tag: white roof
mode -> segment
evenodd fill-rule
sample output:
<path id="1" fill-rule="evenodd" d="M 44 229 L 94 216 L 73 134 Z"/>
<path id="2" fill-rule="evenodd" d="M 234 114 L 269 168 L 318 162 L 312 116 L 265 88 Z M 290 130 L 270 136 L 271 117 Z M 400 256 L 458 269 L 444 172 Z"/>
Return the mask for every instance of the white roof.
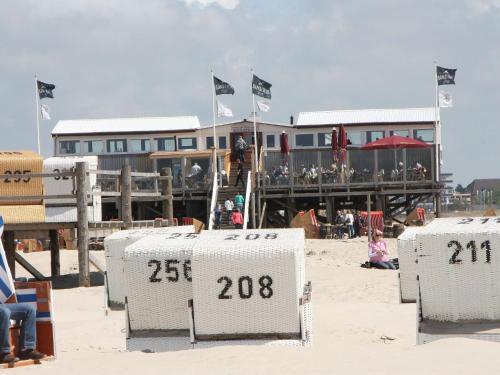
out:
<path id="1" fill-rule="evenodd" d="M 248 119 L 245 121 L 243 120 L 239 121 L 235 121 L 220 123 L 216 123 L 216 127 L 230 125 L 235 125 L 243 123 L 249 123 L 253 124 L 253 119 Z M 271 125 L 285 127 L 293 127 L 293 125 L 285 123 L 265 122 L 267 121 L 256 120 L 256 124 L 259 125 L 259 124 L 266 125 Z M 202 129 L 209 128 L 213 127 L 213 123 L 202 124 L 201 127 Z"/>
<path id="2" fill-rule="evenodd" d="M 427 108 L 388 109 L 373 109 L 351 110 L 318 111 L 312 112 L 300 112 L 298 117 L 297 126 L 348 124 L 360 124 L 383 123 L 403 123 L 408 122 L 412 123 L 429 122 L 434 122 L 436 114 L 433 107 Z"/>
<path id="3" fill-rule="evenodd" d="M 197 116 L 180 116 L 178 117 L 156 117 L 134 118 L 98 119 L 66 120 L 62 120 L 58 122 L 52 131 L 52 135 L 87 134 L 120 133 L 135 133 L 177 131 L 195 130 L 200 128 L 200 124 Z"/>

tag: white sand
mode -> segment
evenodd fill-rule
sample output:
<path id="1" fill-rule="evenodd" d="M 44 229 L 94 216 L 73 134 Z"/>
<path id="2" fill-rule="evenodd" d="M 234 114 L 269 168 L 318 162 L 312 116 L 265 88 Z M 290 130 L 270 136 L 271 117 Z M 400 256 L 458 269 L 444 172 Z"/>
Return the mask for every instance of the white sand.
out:
<path id="1" fill-rule="evenodd" d="M 103 287 L 65 289 L 55 291 L 57 360 L 40 365 L 9 370 L 15 373 L 60 374 L 236 374 L 441 374 L 493 373 L 500 371 L 500 344 L 466 339 L 447 339 L 420 346 L 415 346 L 415 304 L 398 304 L 398 292 L 397 271 L 366 270 L 358 265 L 366 259 L 366 239 L 344 240 L 309 240 L 307 245 L 312 254 L 307 257 L 307 278 L 313 282 L 314 340 L 313 348 L 304 348 L 233 346 L 151 354 L 125 351 L 124 313 L 119 311 L 111 312 L 106 318 L 103 308 Z M 62 251 L 61 264 L 63 273 L 76 272 L 77 258 L 76 251 Z M 49 252 L 26 254 L 30 260 L 48 274 L 50 267 Z M 383 334 L 397 339 L 393 341 L 381 341 Z M 395 257 L 395 240 L 389 240 Z M 95 252 L 100 258 L 103 252 Z"/>

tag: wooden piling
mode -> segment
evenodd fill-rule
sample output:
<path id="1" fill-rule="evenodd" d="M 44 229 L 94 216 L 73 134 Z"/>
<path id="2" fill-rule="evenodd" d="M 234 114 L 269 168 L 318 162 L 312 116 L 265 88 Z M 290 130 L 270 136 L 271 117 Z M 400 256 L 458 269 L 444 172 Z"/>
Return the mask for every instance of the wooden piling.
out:
<path id="1" fill-rule="evenodd" d="M 15 235 L 14 231 L 5 231 L 4 234 L 4 247 L 7 260 L 7 262 L 11 271 L 12 277 L 14 280 L 15 276 L 15 254 L 16 248 L 15 239 Z"/>
<path id="2" fill-rule="evenodd" d="M 77 162 L 76 167 L 77 204 L 77 215 L 78 221 L 77 226 L 78 252 L 79 274 L 79 286 L 90 287 L 89 258 L 89 237 L 88 214 L 87 208 L 88 204 L 87 190 L 88 180 L 88 162 Z"/>
<path id="3" fill-rule="evenodd" d="M 163 218 L 168 220 L 168 225 L 171 226 L 173 225 L 173 204 L 172 181 L 172 176 L 171 167 L 163 168 L 160 170 L 161 176 L 166 176 L 167 178 L 163 180 L 161 185 L 162 189 L 161 193 L 164 198 L 162 206 L 162 210 Z"/>
<path id="4" fill-rule="evenodd" d="M 132 203 L 131 196 L 132 184 L 131 169 L 130 164 L 126 163 L 122 166 L 121 173 L 120 183 L 121 201 L 121 210 L 122 220 L 127 228 L 132 224 Z"/>
<path id="5" fill-rule="evenodd" d="M 56 230 L 49 230 L 50 245 L 51 257 L 51 276 L 59 276 L 60 274 L 60 251 L 59 244 L 58 231 Z"/>

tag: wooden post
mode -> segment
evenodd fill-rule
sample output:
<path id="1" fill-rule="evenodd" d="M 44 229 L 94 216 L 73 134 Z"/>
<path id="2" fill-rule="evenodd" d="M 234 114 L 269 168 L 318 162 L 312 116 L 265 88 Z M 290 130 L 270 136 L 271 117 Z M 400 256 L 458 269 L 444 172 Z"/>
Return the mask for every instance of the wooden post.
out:
<path id="1" fill-rule="evenodd" d="M 4 234 L 4 245 L 7 262 L 11 271 L 12 277 L 14 280 L 15 276 L 15 235 L 13 231 L 5 231 Z"/>
<path id="2" fill-rule="evenodd" d="M 334 224 L 335 215 L 334 208 L 334 201 L 333 203 L 334 198 L 332 197 L 328 197 L 327 195 L 326 200 L 326 204 L 327 222 L 330 224 Z"/>
<path id="3" fill-rule="evenodd" d="M 252 228 L 255 229 L 256 227 L 256 211 L 255 192 L 252 192 L 251 194 L 252 212 L 251 219 L 252 217 Z"/>
<path id="4" fill-rule="evenodd" d="M 435 205 L 436 209 L 435 210 L 435 214 L 436 218 L 438 218 L 442 217 L 441 211 L 441 198 L 440 193 L 436 193 L 438 194 L 435 194 Z"/>
<path id="5" fill-rule="evenodd" d="M 368 229 L 368 234 L 367 232 L 368 238 L 368 242 L 372 241 L 371 240 L 371 235 L 372 231 L 371 224 L 371 193 L 368 193 L 367 200 L 367 211 Z"/>
<path id="6" fill-rule="evenodd" d="M 120 185 L 121 199 L 121 212 L 122 216 L 121 218 L 127 228 L 132 224 L 132 214 L 131 191 L 132 180 L 131 177 L 131 169 L 130 164 L 126 163 L 122 166 L 121 173 Z"/>
<path id="7" fill-rule="evenodd" d="M 59 276 L 60 274 L 60 253 L 59 244 L 58 231 L 56 230 L 50 230 L 49 233 L 50 242 L 51 260 L 51 276 Z"/>
<path id="8" fill-rule="evenodd" d="M 88 182 L 88 162 L 76 162 L 76 169 L 77 193 L 77 216 L 78 220 L 77 224 L 78 238 L 78 252 L 79 274 L 79 286 L 90 287 L 89 258 L 89 252 L 88 248 L 89 242 L 88 212 L 87 208 L 88 204 L 87 190 Z"/>
<path id="9" fill-rule="evenodd" d="M 162 181 L 162 196 L 166 196 L 163 201 L 162 208 L 162 212 L 163 218 L 168 220 L 168 225 L 171 226 L 173 225 L 173 205 L 172 180 L 172 176 L 171 167 L 163 168 L 160 170 L 161 176 L 165 176 L 168 178 Z"/>

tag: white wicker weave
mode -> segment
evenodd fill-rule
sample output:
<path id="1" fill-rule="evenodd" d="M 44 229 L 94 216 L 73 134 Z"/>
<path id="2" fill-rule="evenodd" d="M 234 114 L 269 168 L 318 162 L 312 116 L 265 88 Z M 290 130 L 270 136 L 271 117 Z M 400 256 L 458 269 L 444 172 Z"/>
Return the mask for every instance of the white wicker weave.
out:
<path id="1" fill-rule="evenodd" d="M 417 295 L 417 280 L 416 282 L 417 272 L 416 235 L 424 227 L 409 227 L 398 237 L 397 244 L 399 267 L 400 289 L 401 302 L 415 302 Z"/>
<path id="2" fill-rule="evenodd" d="M 140 330 L 189 330 L 188 311 L 188 300 L 192 298 L 192 274 L 191 267 L 192 249 L 198 239 L 198 233 L 172 233 L 163 234 L 152 234 L 138 240 L 124 249 L 124 270 L 129 324 L 131 331 Z"/>
<path id="3" fill-rule="evenodd" d="M 98 160 L 97 156 L 71 156 L 69 157 L 52 157 L 48 158 L 43 161 L 43 169 L 44 173 L 71 172 L 75 167 L 77 162 L 87 162 L 91 171 L 95 171 L 98 166 Z M 73 193 L 76 189 L 74 178 L 65 176 L 66 177 L 44 177 L 43 180 L 45 195 L 49 196 L 54 195 L 68 195 Z M 68 206 L 76 206 L 76 197 L 74 198 L 62 198 L 52 199 L 48 198 L 44 201 L 46 205 L 55 204 L 59 205 L 64 204 Z M 91 194 L 96 185 L 96 173 L 90 173 L 88 179 L 89 177 L 88 193 Z M 94 200 L 93 196 L 89 199 Z M 101 208 L 99 205 L 99 211 Z"/>
<path id="4" fill-rule="evenodd" d="M 116 308 L 122 308 L 125 301 L 125 280 L 123 272 L 123 255 L 125 247 L 150 234 L 185 233 L 190 233 L 194 232 L 194 228 L 191 224 L 186 226 L 166 227 L 125 230 L 116 232 L 106 237 L 104 241 L 106 268 L 107 273 L 108 297 L 111 307 Z"/>
<path id="5" fill-rule="evenodd" d="M 500 320 L 500 255 L 500 218 L 476 218 L 472 219 L 454 218 L 452 219 L 437 219 L 417 234 L 417 253 L 421 308 L 423 320 L 446 322 L 494 321 Z M 460 253 L 455 251 L 461 248 Z"/>
<path id="6" fill-rule="evenodd" d="M 253 335 L 285 337 L 287 335 L 301 335 L 301 328 L 299 299 L 302 295 L 305 281 L 304 262 L 304 231 L 300 229 L 268 229 L 264 230 L 238 230 L 206 231 L 201 233 L 199 240 L 193 250 L 193 289 L 195 330 L 197 339 L 210 336 L 229 336 L 233 338 L 247 338 Z"/>

